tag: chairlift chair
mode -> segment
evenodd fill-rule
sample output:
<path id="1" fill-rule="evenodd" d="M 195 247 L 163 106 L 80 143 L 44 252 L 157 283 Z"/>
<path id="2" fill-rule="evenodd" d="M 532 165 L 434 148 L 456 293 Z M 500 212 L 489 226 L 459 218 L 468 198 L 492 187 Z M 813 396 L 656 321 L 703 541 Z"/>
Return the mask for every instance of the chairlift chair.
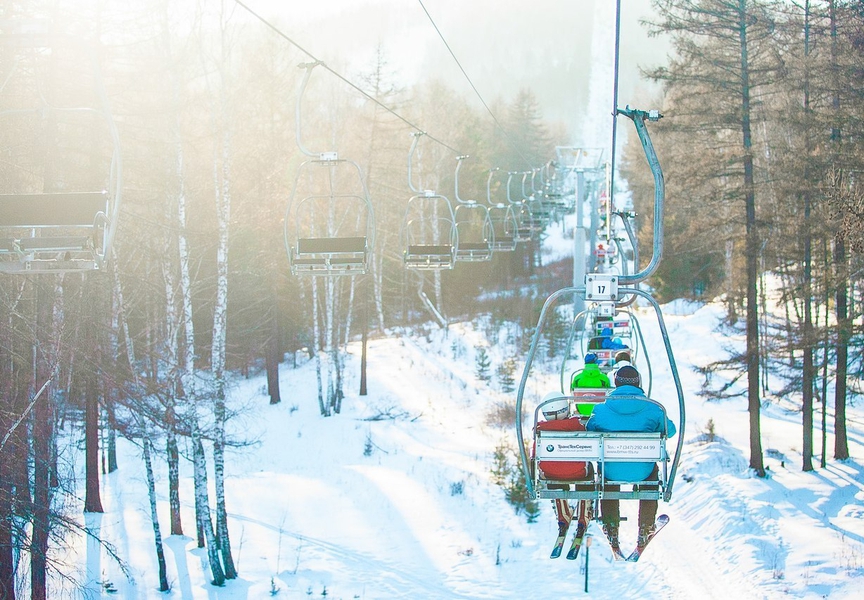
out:
<path id="1" fill-rule="evenodd" d="M 458 243 L 458 231 L 454 212 L 450 200 L 445 197 L 430 190 L 420 191 L 413 183 L 413 157 L 420 139 L 426 132 L 413 132 L 413 140 L 408 155 L 408 187 L 415 195 L 409 199 L 402 224 L 400 236 L 404 265 L 409 269 L 421 271 L 434 271 L 453 269 Z M 420 293 L 425 303 L 429 301 L 422 293 L 422 279 Z"/>
<path id="2" fill-rule="evenodd" d="M 650 294 L 636 286 L 656 271 L 662 255 L 663 239 L 662 214 L 665 190 L 662 172 L 644 122 L 661 118 L 659 112 L 633 110 L 629 108 L 615 110 L 633 121 L 653 175 L 655 185 L 653 254 L 647 266 L 634 275 L 586 274 L 584 286 L 563 288 L 550 295 L 544 304 L 532 340 L 518 388 L 515 412 L 517 441 L 528 493 L 530 498 L 561 498 L 598 501 L 602 499 L 659 499 L 669 502 L 682 451 L 686 419 L 683 392 L 668 334 L 660 307 Z M 550 390 L 558 390 L 562 397 L 568 397 L 569 381 L 565 383 L 563 367 L 555 368 L 555 356 L 567 355 L 560 345 L 560 330 L 552 325 L 565 321 L 585 320 L 585 312 L 575 315 L 576 307 L 596 303 L 596 315 L 615 318 L 618 307 L 628 305 L 637 297 L 643 299 L 653 308 L 668 363 L 672 381 L 666 383 L 660 399 L 670 401 L 672 384 L 677 396 L 678 438 L 673 453 L 667 453 L 665 433 L 602 433 L 578 431 L 536 433 L 541 406 L 534 410 L 534 428 L 535 456 L 528 458 L 524 442 L 523 405 L 526 399 L 534 400 L 534 406 L 541 404 L 539 398 Z M 563 489 L 559 480 L 553 485 L 539 477 L 539 461 L 551 458 L 567 461 L 596 461 L 599 466 L 592 481 L 573 481 L 569 489 Z M 616 460 L 631 462 L 656 462 L 660 467 L 658 481 L 628 482 L 604 481 L 599 474 L 604 463 Z M 665 410 L 665 406 L 649 388 L 646 395 Z M 620 485 L 620 491 L 609 490 L 609 485 Z M 541 347 L 543 360 L 539 360 Z"/>
<path id="3" fill-rule="evenodd" d="M 298 65 L 305 70 L 296 105 L 296 142 L 301 152 L 310 158 L 299 165 L 283 223 L 284 241 L 292 273 L 298 275 L 362 275 L 369 269 L 374 241 L 375 222 L 373 209 L 361 169 L 356 162 L 339 158 L 335 150 L 317 153 L 307 150 L 302 141 L 302 98 L 313 69 L 322 63 L 317 61 Z"/>
<path id="4" fill-rule="evenodd" d="M 507 199 L 513 210 L 517 225 L 514 236 L 517 243 L 530 241 L 538 230 L 537 223 L 527 203 L 524 199 L 516 200 L 511 193 L 511 185 L 514 175 L 522 174 L 518 172 L 509 172 L 506 187 L 506 193 Z"/>
<path id="5" fill-rule="evenodd" d="M 62 34 L 51 34 L 49 23 L 38 19 L 20 20 L 11 19 L 0 22 L 0 40 L 16 54 L 14 65 L 0 90 L 0 129 L 8 134 L 0 142 L 0 151 L 4 156 L 0 179 L 0 273 L 15 274 L 87 272 L 104 268 L 109 256 L 116 229 L 122 192 L 122 164 L 118 131 L 107 106 L 95 48 L 79 42 L 67 45 Z M 87 64 L 78 49 L 86 50 L 92 70 L 76 79 L 69 89 L 58 90 L 37 81 L 41 62 L 70 60 L 68 68 L 74 69 Z M 43 89 L 48 96 L 28 97 L 22 90 Z M 68 98 L 75 98 L 75 106 L 60 105 Z M 76 86 L 81 79 L 88 82 L 86 86 Z"/>
<path id="6" fill-rule="evenodd" d="M 499 168 L 495 168 L 490 170 L 487 182 L 487 199 L 490 221 L 492 222 L 494 243 L 493 244 L 493 250 L 499 252 L 506 252 L 515 251 L 517 244 L 517 234 L 518 224 L 516 219 L 516 215 L 510 203 L 494 202 L 492 198 L 491 184 L 494 174 Z"/>
<path id="7" fill-rule="evenodd" d="M 521 443 L 523 430 L 522 407 L 528 398 L 535 407 L 530 428 L 536 450 L 534 456 L 523 455 L 527 485 L 532 498 L 562 498 L 574 500 L 635 499 L 669 500 L 681 450 L 680 440 L 673 454 L 668 453 L 665 433 L 558 431 L 542 430 L 536 426 L 542 415 L 542 407 L 552 399 L 540 400 L 548 390 L 558 390 L 561 398 L 568 398 L 571 416 L 586 422 L 594 406 L 605 401 L 609 390 L 604 388 L 578 388 L 570 392 L 570 370 L 564 367 L 568 352 L 555 341 L 559 336 L 554 325 L 562 320 L 586 323 L 585 314 L 573 315 L 577 298 L 585 298 L 587 287 L 572 287 L 559 290 L 551 295 L 545 303 L 528 353 L 517 397 L 517 435 Z M 611 461 L 658 462 L 659 481 L 625 482 L 603 480 L 604 464 Z M 583 461 L 595 463 L 594 476 L 587 480 L 562 481 L 545 478 L 539 466 L 539 461 Z M 668 338 L 659 307 L 648 294 L 635 288 L 616 288 L 623 294 L 636 293 L 650 302 L 655 309 L 667 350 L 667 357 L 677 393 L 679 418 L 683 421 L 683 396 Z M 647 391 L 650 400 L 666 411 L 665 397 L 655 397 L 651 391 Z M 614 301 L 605 303 L 610 314 L 614 309 Z M 543 360 L 539 359 L 539 348 L 543 349 Z M 562 489 L 562 483 L 571 484 L 568 489 Z M 620 488 L 613 491 L 610 486 Z"/>
<path id="8" fill-rule="evenodd" d="M 457 224 L 454 213 L 449 200 L 445 197 L 429 191 L 421 195 L 412 196 L 408 202 L 402 228 L 402 236 L 403 260 L 406 268 L 416 270 L 425 270 L 429 271 L 453 269 L 456 253 L 459 244 Z"/>
<path id="9" fill-rule="evenodd" d="M 298 169 L 291 198 L 284 221 L 284 237 L 292 273 L 299 275 L 358 275 L 368 272 L 374 229 L 373 211 L 359 167 L 355 162 L 337 158 L 335 153 L 324 153 L 319 159 L 303 161 Z"/>
<path id="10" fill-rule="evenodd" d="M 491 259 L 494 246 L 494 231 L 488 208 L 484 205 L 480 204 L 473 200 L 463 200 L 459 195 L 459 172 L 462 162 L 468 156 L 459 156 L 457 160 L 457 165 L 454 178 L 455 197 L 458 203 L 454 211 L 458 242 L 455 257 L 457 261 L 468 262 L 487 261 Z"/>

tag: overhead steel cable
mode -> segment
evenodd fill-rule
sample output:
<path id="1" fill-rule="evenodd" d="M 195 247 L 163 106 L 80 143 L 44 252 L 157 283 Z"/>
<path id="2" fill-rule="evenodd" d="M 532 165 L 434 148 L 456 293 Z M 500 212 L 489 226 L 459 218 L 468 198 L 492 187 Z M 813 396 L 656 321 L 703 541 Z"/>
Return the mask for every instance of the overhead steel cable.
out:
<path id="1" fill-rule="evenodd" d="M 531 168 L 531 163 L 525 156 L 514 142 L 507 130 L 503 126 L 496 117 L 487 104 L 469 76 L 458 59 L 430 14 L 426 8 L 422 0 L 418 0 L 419 3 L 430 22 L 450 54 L 485 109 L 489 114 L 496 125 L 503 133 L 508 142 L 525 162 L 528 168 Z"/>
<path id="2" fill-rule="evenodd" d="M 268 20 L 256 12 L 241 0 L 234 0 L 236 4 L 243 8 L 250 14 L 282 38 L 290 43 L 336 77 L 368 99 L 382 108 L 416 131 L 424 133 L 430 139 L 458 155 L 462 153 L 443 141 L 431 135 L 422 128 L 407 119 L 374 97 L 320 60 L 308 50 L 295 41 Z"/>
<path id="3" fill-rule="evenodd" d="M 611 208 L 614 204 L 615 168 L 616 156 L 617 132 L 617 118 L 618 112 L 617 105 L 618 99 L 620 50 L 621 0 L 616 0 L 615 17 L 615 35 L 614 48 L 613 71 L 612 127 L 611 144 L 610 170 L 608 196 L 608 206 Z"/>

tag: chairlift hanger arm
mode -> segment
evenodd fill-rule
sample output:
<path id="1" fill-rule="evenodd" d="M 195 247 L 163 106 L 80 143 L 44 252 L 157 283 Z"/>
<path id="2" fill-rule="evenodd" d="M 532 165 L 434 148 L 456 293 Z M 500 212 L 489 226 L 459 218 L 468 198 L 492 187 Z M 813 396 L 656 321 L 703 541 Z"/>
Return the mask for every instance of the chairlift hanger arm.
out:
<path id="1" fill-rule="evenodd" d="M 408 186 L 411 191 L 416 194 L 421 194 L 420 190 L 414 186 L 412 179 L 412 169 L 413 157 L 419 142 L 420 137 L 427 134 L 423 131 L 411 132 L 413 138 L 408 157 L 407 177 L 408 175 Z"/>
<path id="2" fill-rule="evenodd" d="M 456 201 L 462 204 L 472 204 L 473 201 L 461 199 L 459 195 L 459 172 L 462 165 L 462 161 L 470 157 L 469 155 L 461 155 L 456 157 L 457 163 L 454 175 L 454 193 Z"/>
<path id="3" fill-rule="evenodd" d="M 321 156 L 325 153 L 317 153 L 310 151 L 303 145 L 302 138 L 302 100 L 312 71 L 316 66 L 323 65 L 322 61 L 315 60 L 315 61 L 304 63 L 300 63 L 297 67 L 305 70 L 298 94 L 295 110 L 296 134 L 296 142 L 298 147 L 305 156 L 315 157 Z"/>
<path id="4" fill-rule="evenodd" d="M 523 173 L 522 171 L 521 191 L 523 199 L 528 199 L 529 197 L 526 193 L 526 183 L 527 177 L 530 172 L 531 171 L 524 171 Z"/>
<path id="5" fill-rule="evenodd" d="M 652 257 L 646 268 L 630 276 L 621 276 L 619 281 L 623 284 L 636 284 L 642 282 L 653 274 L 658 267 L 662 257 L 664 242 L 663 217 L 663 210 L 665 195 L 665 185 L 662 170 L 644 120 L 657 121 L 663 116 L 656 110 L 647 111 L 632 109 L 628 106 L 624 109 L 617 109 L 617 113 L 630 118 L 633 122 L 654 178 L 655 187 L 654 206 L 653 252 Z"/>
<path id="6" fill-rule="evenodd" d="M 487 203 L 491 206 L 496 206 L 496 204 L 492 199 L 491 192 L 491 188 L 492 180 L 494 176 L 495 172 L 500 171 L 500 167 L 495 167 L 489 170 L 489 175 L 487 179 Z"/>

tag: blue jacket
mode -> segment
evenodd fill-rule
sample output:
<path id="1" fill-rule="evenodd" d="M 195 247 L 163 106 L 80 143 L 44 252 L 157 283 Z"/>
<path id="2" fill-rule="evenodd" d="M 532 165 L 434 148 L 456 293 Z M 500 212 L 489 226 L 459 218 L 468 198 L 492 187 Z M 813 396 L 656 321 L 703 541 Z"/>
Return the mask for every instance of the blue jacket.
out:
<path id="1" fill-rule="evenodd" d="M 613 390 L 609 393 L 605 402 L 596 406 L 585 428 L 590 431 L 613 432 L 662 432 L 664 414 L 661 408 L 654 403 L 649 401 L 642 390 L 636 386 L 624 385 Z M 647 478 L 653 469 L 655 463 L 645 462 L 627 462 L 623 463 L 605 463 L 606 479 L 625 481 L 641 481 Z M 677 431 L 672 421 L 666 418 L 667 439 L 673 437 Z M 626 397 L 620 396 L 638 396 L 638 398 Z"/>

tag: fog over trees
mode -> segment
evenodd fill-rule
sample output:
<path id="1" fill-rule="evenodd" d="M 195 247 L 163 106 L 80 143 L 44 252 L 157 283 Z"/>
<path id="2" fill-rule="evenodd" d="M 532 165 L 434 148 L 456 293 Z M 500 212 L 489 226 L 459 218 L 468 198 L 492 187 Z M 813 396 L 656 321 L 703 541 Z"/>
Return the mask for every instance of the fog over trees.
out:
<path id="1" fill-rule="evenodd" d="M 117 435 L 140 444 L 150 468 L 168 468 L 171 526 L 154 528 L 159 553 L 162 531 L 191 534 L 193 524 L 180 522 L 180 502 L 195 502 L 197 543 L 206 546 L 214 583 L 235 577 L 224 495 L 224 450 L 250 441 L 227 435 L 226 379 L 267 370 L 271 402 L 316 402 L 315 398 L 282 398 L 273 378 L 280 364 L 303 351 L 319 362 L 318 405 L 323 416 L 337 415 L 344 397 L 341 352 L 348 342 L 431 320 L 419 290 L 449 319 L 470 319 L 485 311 L 520 325 L 527 340 L 544 296 L 567 283 L 572 264 L 543 265 L 539 236 L 509 252 L 434 275 L 404 269 L 400 233 L 408 196 L 407 158 L 415 125 L 425 133 L 413 162 L 415 182 L 452 198 L 457 155 L 468 155 L 459 174 L 459 196 L 485 202 L 489 169 L 516 171 L 542 167 L 555 157 L 555 145 L 578 145 L 589 130 L 591 94 L 611 94 L 597 73 L 609 69 L 612 54 L 596 57 L 591 37 L 601 1 L 425 3 L 496 119 L 481 105 L 419 7 L 370 2 L 306 15 L 252 3 L 278 32 L 230 0 L 111 2 L 21 0 L 0 9 L 3 36 L 12 35 L 12 21 L 50 19 L 59 34 L 48 43 L 0 45 L 0 110 L 11 123 L 0 128 L 0 194 L 69 192 L 108 186 L 110 139 L 89 120 L 70 128 L 49 118 L 19 119 L 19 108 L 96 105 L 92 52 L 122 146 L 122 199 L 113 251 L 104 269 L 85 273 L 1 275 L 0 291 L 0 594 L 12 598 L 17 573 L 29 570 L 32 598 L 48 598 L 53 545 L 68 531 L 82 529 L 80 515 L 67 511 L 63 453 L 82 439 L 87 455 L 87 511 L 100 513 L 98 474 L 120 468 L 113 451 Z M 861 376 L 861 169 L 862 13 L 859 3 L 831 0 L 807 2 L 642 0 L 623 3 L 620 105 L 662 109 L 664 119 L 650 127 L 667 180 L 666 252 L 652 287 L 661 299 L 724 297 L 730 328 L 746 323 L 748 351 L 720 365 L 748 378 L 752 424 L 751 467 L 762 475 L 758 415 L 766 369 L 793 372 L 787 391 L 801 403 L 805 471 L 814 468 L 813 410 L 832 404 L 837 435 L 833 458 L 848 458 L 844 407 Z M 298 92 L 308 56 L 297 44 L 321 59 L 304 93 L 300 126 L 304 144 L 316 151 L 332 151 L 359 164 L 374 213 L 375 234 L 368 272 L 355 277 L 317 278 L 290 273 L 283 223 L 303 153 L 296 142 Z M 639 214 L 650 215 L 654 188 L 639 148 L 629 145 L 620 170 Z M 789 310 L 783 323 L 766 322 L 761 307 L 768 272 L 781 276 Z M 177 464 L 187 458 L 195 463 L 196 498 L 179 498 Z M 650 220 L 640 220 L 640 238 L 648 241 Z M 711 383 L 708 369 L 705 394 L 724 397 Z M 826 398 L 826 381 L 834 383 L 835 398 Z"/>

